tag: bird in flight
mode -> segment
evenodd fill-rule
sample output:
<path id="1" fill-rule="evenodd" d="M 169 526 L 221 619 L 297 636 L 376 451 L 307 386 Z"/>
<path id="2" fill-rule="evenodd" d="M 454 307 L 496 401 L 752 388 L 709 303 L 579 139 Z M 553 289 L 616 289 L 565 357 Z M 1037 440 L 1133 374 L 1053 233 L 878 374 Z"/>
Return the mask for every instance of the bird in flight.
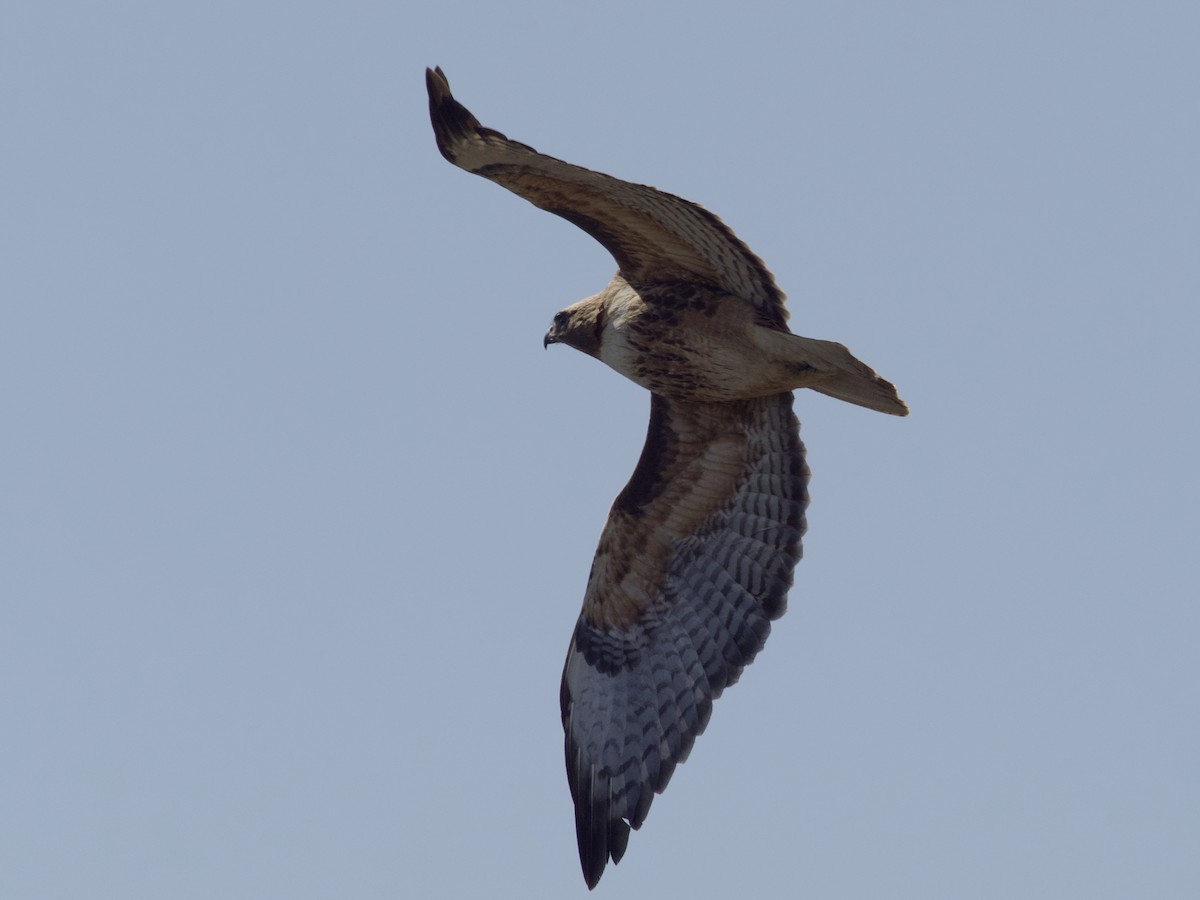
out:
<path id="1" fill-rule="evenodd" d="M 602 532 L 563 670 L 560 694 L 567 771 L 583 876 L 592 889 L 609 861 L 620 862 L 631 832 L 643 824 L 655 794 L 661 793 L 709 720 L 712 703 L 764 646 L 772 621 L 783 615 L 806 524 L 808 471 L 791 392 L 803 387 L 880 412 L 903 416 L 909 411 L 890 384 L 838 343 L 796 336 L 787 328 L 783 296 L 763 262 L 714 215 L 683 198 L 554 159 L 481 124 L 453 95 L 442 70 L 425 70 L 431 119 L 439 151 L 452 164 L 488 179 L 589 233 L 612 254 L 620 269 L 603 290 L 556 313 L 543 343 L 567 345 L 598 359 L 651 392 L 647 439 L 631 479 L 616 498 Z"/>

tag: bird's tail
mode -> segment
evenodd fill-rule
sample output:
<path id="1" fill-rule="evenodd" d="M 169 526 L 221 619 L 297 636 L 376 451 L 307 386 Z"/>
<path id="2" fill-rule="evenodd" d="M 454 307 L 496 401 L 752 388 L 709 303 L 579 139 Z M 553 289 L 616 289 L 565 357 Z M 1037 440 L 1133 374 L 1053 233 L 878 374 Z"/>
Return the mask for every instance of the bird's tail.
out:
<path id="1" fill-rule="evenodd" d="M 788 361 L 804 367 L 808 373 L 799 386 L 808 387 L 823 394 L 880 412 L 900 416 L 908 415 L 908 407 L 898 396 L 895 388 L 891 383 L 877 375 L 875 371 L 852 355 L 843 344 L 775 331 L 784 341 Z"/>

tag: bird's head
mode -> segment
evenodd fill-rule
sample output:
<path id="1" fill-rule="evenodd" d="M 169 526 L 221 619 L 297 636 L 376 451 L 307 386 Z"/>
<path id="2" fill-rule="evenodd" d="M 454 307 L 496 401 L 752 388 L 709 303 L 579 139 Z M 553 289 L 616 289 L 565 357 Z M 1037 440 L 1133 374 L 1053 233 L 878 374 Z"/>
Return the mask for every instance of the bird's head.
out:
<path id="1" fill-rule="evenodd" d="M 604 305 L 602 301 L 603 294 L 597 294 L 576 303 L 557 313 L 550 328 L 546 333 L 544 339 L 544 348 L 554 343 L 566 344 L 591 356 L 598 357 L 606 318 Z"/>

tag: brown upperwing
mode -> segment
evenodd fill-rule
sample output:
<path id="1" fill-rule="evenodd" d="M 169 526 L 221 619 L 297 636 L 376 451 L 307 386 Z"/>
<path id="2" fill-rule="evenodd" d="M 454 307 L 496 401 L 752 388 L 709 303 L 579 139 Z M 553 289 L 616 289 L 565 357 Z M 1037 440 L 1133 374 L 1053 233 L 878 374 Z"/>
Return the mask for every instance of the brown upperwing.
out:
<path id="1" fill-rule="evenodd" d="M 492 180 L 541 208 L 567 219 L 599 241 L 614 257 L 627 281 L 642 283 L 661 281 L 697 281 L 719 288 L 752 304 L 761 322 L 785 330 L 784 296 L 763 263 L 720 219 L 697 204 L 648 186 L 628 182 L 550 157 L 481 124 L 451 93 L 441 68 L 426 71 L 431 120 L 441 155 L 458 167 Z"/>

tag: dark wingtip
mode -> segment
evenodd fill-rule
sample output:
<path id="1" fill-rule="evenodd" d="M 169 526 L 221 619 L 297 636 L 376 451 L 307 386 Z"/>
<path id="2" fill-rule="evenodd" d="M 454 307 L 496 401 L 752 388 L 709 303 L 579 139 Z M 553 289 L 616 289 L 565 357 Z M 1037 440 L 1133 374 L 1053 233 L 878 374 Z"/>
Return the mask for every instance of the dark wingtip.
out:
<path id="1" fill-rule="evenodd" d="M 589 890 L 594 889 L 601 877 L 609 859 L 608 837 L 609 829 L 609 811 L 606 803 L 593 796 L 593 779 L 590 773 L 583 771 L 583 765 L 579 750 L 568 737 L 566 746 L 568 777 L 575 805 L 576 832 L 582 873 Z"/>
<path id="2" fill-rule="evenodd" d="M 429 100 L 430 117 L 439 150 L 448 161 L 455 162 L 455 156 L 452 146 L 455 141 L 480 130 L 480 124 L 469 111 L 453 97 L 447 78 L 440 68 L 426 69 L 426 83 Z"/>
<path id="3" fill-rule="evenodd" d="M 589 807 L 577 810 L 577 833 L 582 873 L 589 890 L 594 889 L 601 877 L 609 860 L 607 810 L 595 810 Z"/>
<path id="4" fill-rule="evenodd" d="M 607 796 L 607 784 L 602 792 L 596 792 L 595 773 L 585 766 L 579 749 L 568 733 L 565 744 L 568 781 L 575 806 L 575 823 L 582 874 L 589 890 L 594 889 L 600 880 L 610 859 L 615 865 L 623 857 L 628 843 L 630 826 L 623 818 L 614 815 Z"/>
<path id="5" fill-rule="evenodd" d="M 431 99 L 436 95 L 450 95 L 450 90 L 448 81 L 440 67 L 430 68 L 426 67 L 426 80 L 427 90 Z"/>
<path id="6" fill-rule="evenodd" d="M 532 153 L 538 152 L 527 145 L 509 140 L 505 134 L 484 126 L 460 103 L 452 95 L 448 81 L 440 67 L 426 70 L 426 82 L 429 99 L 430 116 L 439 150 L 448 161 L 458 165 L 455 147 L 470 139 L 497 139 L 508 143 L 511 147 L 524 149 Z"/>

